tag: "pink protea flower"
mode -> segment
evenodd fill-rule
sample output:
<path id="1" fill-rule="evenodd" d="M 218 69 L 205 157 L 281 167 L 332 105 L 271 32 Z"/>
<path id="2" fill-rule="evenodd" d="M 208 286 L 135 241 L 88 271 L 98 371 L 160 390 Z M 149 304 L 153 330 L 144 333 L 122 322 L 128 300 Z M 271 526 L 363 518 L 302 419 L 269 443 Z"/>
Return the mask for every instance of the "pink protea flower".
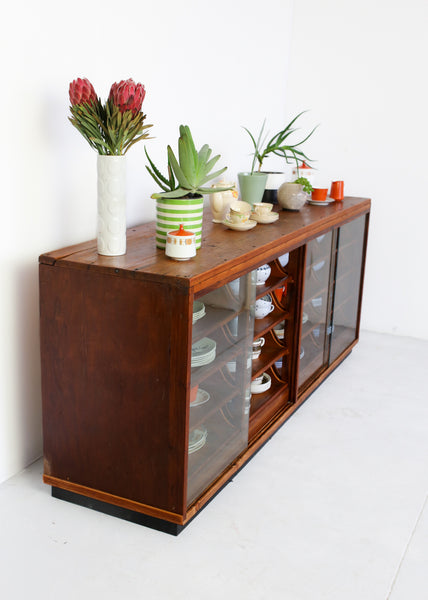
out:
<path id="1" fill-rule="evenodd" d="M 135 83 L 132 78 L 127 80 L 123 80 L 118 83 L 114 83 L 111 87 L 109 96 L 109 100 L 113 102 L 113 104 L 119 107 L 121 113 L 130 110 L 135 114 L 141 111 L 142 104 L 146 93 L 144 86 L 140 83 Z"/>
<path id="2" fill-rule="evenodd" d="M 69 89 L 69 93 L 70 101 L 72 105 L 80 105 L 80 104 L 96 102 L 97 100 L 97 96 L 95 90 L 93 86 L 88 79 L 84 78 L 85 79 L 78 78 L 70 83 Z"/>

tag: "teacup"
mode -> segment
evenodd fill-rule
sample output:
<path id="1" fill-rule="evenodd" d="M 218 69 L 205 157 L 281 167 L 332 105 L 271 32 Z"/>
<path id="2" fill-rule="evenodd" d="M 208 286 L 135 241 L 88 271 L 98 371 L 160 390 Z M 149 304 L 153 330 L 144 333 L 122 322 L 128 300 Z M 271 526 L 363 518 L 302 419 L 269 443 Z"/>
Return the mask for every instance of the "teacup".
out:
<path id="1" fill-rule="evenodd" d="M 325 202 L 327 198 L 327 196 L 328 188 L 313 188 L 312 193 L 312 200 L 314 201 L 318 201 Z"/>
<path id="2" fill-rule="evenodd" d="M 231 207 L 229 211 L 229 219 L 232 223 L 237 224 L 241 224 L 246 223 L 249 219 L 249 214 L 245 212 L 243 212 L 239 210 L 234 209 Z"/>
<path id="3" fill-rule="evenodd" d="M 257 338 L 259 339 L 254 340 L 252 345 L 253 351 L 260 349 L 264 346 L 265 342 L 265 338 L 263 337 Z"/>
<path id="4" fill-rule="evenodd" d="M 261 353 L 261 348 L 264 346 L 265 342 L 265 338 L 261 337 L 256 340 L 253 341 L 252 348 L 252 359 L 255 360 L 259 358 Z"/>
<path id="5" fill-rule="evenodd" d="M 263 265 L 257 268 L 256 281 L 256 285 L 262 285 L 269 277 L 271 273 L 271 269 L 270 265 L 266 264 Z"/>
<path id="6" fill-rule="evenodd" d="M 273 205 L 274 204 L 269 203 L 261 202 L 259 203 L 254 203 L 253 205 L 253 209 L 255 213 L 259 216 L 266 216 L 272 211 Z"/>
<path id="7" fill-rule="evenodd" d="M 264 300 L 262 299 L 258 299 L 260 300 L 256 300 L 255 307 L 255 318 L 257 319 L 261 319 L 265 317 L 273 311 L 275 307 L 274 306 L 271 301 Z"/>

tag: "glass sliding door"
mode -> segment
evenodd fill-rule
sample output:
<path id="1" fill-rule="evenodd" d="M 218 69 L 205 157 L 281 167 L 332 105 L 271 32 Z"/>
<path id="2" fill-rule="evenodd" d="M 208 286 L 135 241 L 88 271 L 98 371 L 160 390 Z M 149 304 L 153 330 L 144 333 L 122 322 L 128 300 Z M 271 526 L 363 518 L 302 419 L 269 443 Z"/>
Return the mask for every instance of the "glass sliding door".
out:
<path id="1" fill-rule="evenodd" d="M 303 386 L 322 368 L 328 363 L 328 346 L 327 331 L 330 324 L 330 272 L 332 256 L 332 231 L 316 238 L 307 244 L 305 274 L 301 340 L 299 360 L 299 387 Z"/>
<path id="2" fill-rule="evenodd" d="M 250 273 L 216 290 L 198 298 L 193 305 L 190 412 L 189 428 L 187 501 L 190 505 L 247 446 L 250 403 L 250 395 L 255 289 L 254 273 Z"/>
<path id="3" fill-rule="evenodd" d="M 359 218 L 341 227 L 338 232 L 337 259 L 334 288 L 333 319 L 330 332 L 331 332 L 330 364 L 356 339 L 358 318 L 363 255 L 366 217 L 364 215 Z"/>

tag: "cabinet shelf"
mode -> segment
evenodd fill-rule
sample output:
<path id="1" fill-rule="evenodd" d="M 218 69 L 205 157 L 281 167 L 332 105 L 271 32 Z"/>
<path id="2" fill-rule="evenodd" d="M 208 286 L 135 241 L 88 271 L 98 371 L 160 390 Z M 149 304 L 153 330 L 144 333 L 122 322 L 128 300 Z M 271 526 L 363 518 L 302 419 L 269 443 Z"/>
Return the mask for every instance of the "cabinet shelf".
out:
<path id="1" fill-rule="evenodd" d="M 268 294 L 272 294 L 275 290 L 283 287 L 287 284 L 291 283 L 290 279 L 288 275 L 278 278 L 273 278 L 271 275 L 265 284 L 256 286 L 256 299 L 262 298 L 264 296 Z"/>
<path id="2" fill-rule="evenodd" d="M 217 412 L 224 406 L 232 401 L 239 393 L 239 389 L 230 378 L 224 377 L 221 372 L 217 372 L 210 379 L 205 381 L 202 386 L 196 386 L 209 393 L 210 397 L 206 403 L 195 406 L 190 405 L 190 428 L 195 428 L 207 421 L 211 416 Z"/>
<path id="3" fill-rule="evenodd" d="M 210 333 L 217 330 L 228 323 L 240 314 L 232 310 L 217 308 L 209 306 L 205 306 L 206 312 L 204 316 L 196 321 L 193 325 L 192 334 L 193 332 L 192 339 L 193 343 L 205 337 L 209 337 Z"/>
<path id="4" fill-rule="evenodd" d="M 288 320 L 290 316 L 289 312 L 278 310 L 280 309 L 275 308 L 275 310 L 266 317 L 262 319 L 256 319 L 254 325 L 254 339 L 261 337 L 266 333 L 274 328 L 274 326 L 279 324 L 283 321 Z"/>
<path id="5" fill-rule="evenodd" d="M 277 338 L 270 332 L 267 333 L 265 345 L 262 348 L 259 358 L 252 360 L 252 378 L 257 377 L 283 357 L 288 355 L 289 353 L 288 349 L 278 342 Z"/>

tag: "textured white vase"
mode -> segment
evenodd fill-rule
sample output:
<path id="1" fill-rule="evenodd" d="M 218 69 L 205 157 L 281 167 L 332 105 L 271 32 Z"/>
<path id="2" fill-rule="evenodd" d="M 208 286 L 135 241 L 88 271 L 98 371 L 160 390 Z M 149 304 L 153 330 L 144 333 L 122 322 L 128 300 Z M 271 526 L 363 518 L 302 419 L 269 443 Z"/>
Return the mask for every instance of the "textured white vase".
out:
<path id="1" fill-rule="evenodd" d="M 98 155 L 97 160 L 98 189 L 97 202 L 97 244 L 98 254 L 108 256 L 119 256 L 126 253 L 126 157 L 124 156 Z"/>

